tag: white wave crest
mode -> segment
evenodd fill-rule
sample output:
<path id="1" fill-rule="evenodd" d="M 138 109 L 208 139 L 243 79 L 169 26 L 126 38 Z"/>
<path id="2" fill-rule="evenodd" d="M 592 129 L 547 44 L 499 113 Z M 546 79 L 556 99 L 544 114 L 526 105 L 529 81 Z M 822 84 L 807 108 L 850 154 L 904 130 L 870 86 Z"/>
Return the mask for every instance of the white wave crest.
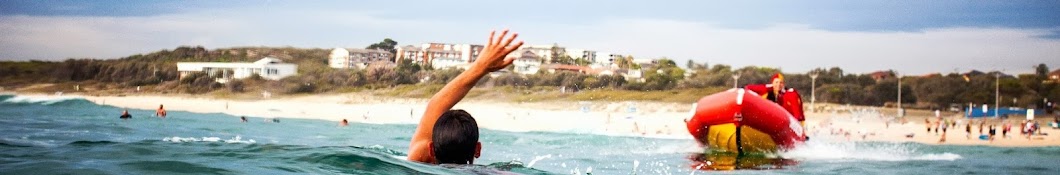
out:
<path id="1" fill-rule="evenodd" d="M 54 96 L 33 96 L 21 95 L 17 95 L 10 98 L 4 100 L 2 103 L 38 103 L 48 105 L 69 100 L 82 99 L 78 97 Z"/>
<path id="2" fill-rule="evenodd" d="M 252 144 L 257 142 L 254 139 L 242 140 L 241 136 L 236 136 L 230 139 L 224 140 L 218 137 L 203 137 L 199 138 L 191 137 L 179 137 L 176 136 L 172 137 L 166 137 L 161 141 L 178 143 L 191 142 L 216 142 L 231 143 Z"/>

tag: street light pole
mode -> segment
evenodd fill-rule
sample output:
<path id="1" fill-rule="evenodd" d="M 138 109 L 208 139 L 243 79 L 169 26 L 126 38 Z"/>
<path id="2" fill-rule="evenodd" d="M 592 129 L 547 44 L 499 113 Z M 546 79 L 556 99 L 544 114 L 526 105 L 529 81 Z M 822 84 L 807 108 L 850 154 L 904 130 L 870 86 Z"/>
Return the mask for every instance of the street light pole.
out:
<path id="1" fill-rule="evenodd" d="M 815 71 L 810 74 L 811 80 L 811 112 L 815 112 L 815 81 L 819 74 Z"/>
<path id="2" fill-rule="evenodd" d="M 739 74 L 735 74 L 735 72 L 732 76 L 732 77 L 734 80 L 734 88 L 738 88 L 738 80 L 740 76 Z"/>
<path id="3" fill-rule="evenodd" d="M 898 81 L 897 90 L 898 88 L 897 107 L 897 116 L 899 117 L 903 117 L 902 104 L 902 88 L 901 83 L 902 77 L 901 75 L 896 73 L 896 76 Z"/>
<path id="4" fill-rule="evenodd" d="M 996 72 L 995 74 L 996 76 L 995 95 L 995 111 L 994 109 L 995 114 L 994 116 L 995 118 L 999 117 L 999 110 L 998 112 L 999 106 L 999 92 L 1000 76 L 1000 72 Z"/>

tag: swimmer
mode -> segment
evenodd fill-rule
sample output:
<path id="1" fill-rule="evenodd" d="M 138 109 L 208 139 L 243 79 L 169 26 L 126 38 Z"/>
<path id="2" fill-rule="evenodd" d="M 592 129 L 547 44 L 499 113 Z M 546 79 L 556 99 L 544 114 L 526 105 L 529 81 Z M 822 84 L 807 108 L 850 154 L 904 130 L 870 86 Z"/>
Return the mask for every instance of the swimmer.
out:
<path id="1" fill-rule="evenodd" d="M 167 114 L 166 110 L 162 107 L 164 106 L 160 104 L 159 108 L 156 111 L 156 116 L 160 117 L 161 118 L 165 118 Z"/>
<path id="2" fill-rule="evenodd" d="M 244 123 L 248 122 L 247 118 L 245 116 L 241 116 L 241 121 Z"/>
<path id="3" fill-rule="evenodd" d="M 504 30 L 497 39 L 492 31 L 489 40 L 480 53 L 479 58 L 472 63 L 469 68 L 458 75 L 450 81 L 439 91 L 431 97 L 417 126 L 411 139 L 407 158 L 411 161 L 433 164 L 474 164 L 474 159 L 480 157 L 482 145 L 479 141 L 479 128 L 474 117 L 464 110 L 453 110 L 452 108 L 463 99 L 479 80 L 490 73 L 510 66 L 516 60 L 506 56 L 517 49 L 524 43 L 521 41 L 513 43 L 519 34 L 513 34 L 509 37 L 508 30 Z"/>
<path id="4" fill-rule="evenodd" d="M 128 110 L 126 109 L 124 109 L 121 116 L 119 117 L 122 119 L 128 119 L 132 118 L 132 115 L 128 113 Z"/>
<path id="5" fill-rule="evenodd" d="M 340 126 L 348 126 L 348 121 L 346 119 L 342 119 L 340 122 Z"/>

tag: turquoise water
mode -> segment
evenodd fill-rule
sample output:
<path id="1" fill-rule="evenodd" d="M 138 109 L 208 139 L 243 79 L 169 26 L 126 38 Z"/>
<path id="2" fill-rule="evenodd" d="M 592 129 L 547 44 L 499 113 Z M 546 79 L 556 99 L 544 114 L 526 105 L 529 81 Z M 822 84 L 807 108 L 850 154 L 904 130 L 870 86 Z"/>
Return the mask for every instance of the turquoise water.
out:
<path id="1" fill-rule="evenodd" d="M 280 118 L 279 124 L 250 115 L 248 123 L 241 123 L 237 116 L 169 111 L 169 117 L 164 119 L 152 117 L 153 111 L 129 110 L 134 119 L 126 120 L 117 119 L 122 108 L 95 104 L 82 99 L 37 99 L 20 96 L 0 95 L 0 152 L 0 174 L 304 174 L 495 174 L 505 172 L 532 174 L 682 174 L 716 173 L 691 169 L 701 153 L 692 140 L 613 136 L 580 133 L 512 132 L 481 129 L 482 157 L 475 162 L 481 166 L 459 167 L 437 166 L 408 162 L 404 158 L 414 126 L 405 124 L 370 124 L 352 123 L 347 127 L 340 127 L 333 121 Z M 1060 147 L 1006 148 L 979 146 L 937 146 L 908 143 L 861 143 L 827 142 L 828 138 L 816 138 L 795 151 L 753 159 L 744 159 L 737 163 L 746 169 L 727 172 L 737 174 L 957 174 L 1057 174 L 1060 170 Z"/>

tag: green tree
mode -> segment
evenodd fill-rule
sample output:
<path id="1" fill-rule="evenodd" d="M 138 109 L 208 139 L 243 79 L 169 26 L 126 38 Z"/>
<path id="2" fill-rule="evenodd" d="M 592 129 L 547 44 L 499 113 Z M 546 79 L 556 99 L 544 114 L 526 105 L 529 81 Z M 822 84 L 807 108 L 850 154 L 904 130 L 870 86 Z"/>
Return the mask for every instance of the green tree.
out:
<path id="1" fill-rule="evenodd" d="M 1035 66 L 1035 72 L 1038 77 L 1043 80 L 1048 79 L 1048 77 L 1049 69 L 1047 65 L 1043 63 L 1039 64 L 1040 65 Z"/>
<path id="2" fill-rule="evenodd" d="M 393 40 L 389 38 L 385 38 L 384 40 L 378 43 L 375 43 L 370 45 L 365 48 L 368 49 L 378 49 L 387 51 L 393 53 L 391 54 L 396 54 L 396 48 L 395 48 L 398 44 L 398 42 Z"/>

